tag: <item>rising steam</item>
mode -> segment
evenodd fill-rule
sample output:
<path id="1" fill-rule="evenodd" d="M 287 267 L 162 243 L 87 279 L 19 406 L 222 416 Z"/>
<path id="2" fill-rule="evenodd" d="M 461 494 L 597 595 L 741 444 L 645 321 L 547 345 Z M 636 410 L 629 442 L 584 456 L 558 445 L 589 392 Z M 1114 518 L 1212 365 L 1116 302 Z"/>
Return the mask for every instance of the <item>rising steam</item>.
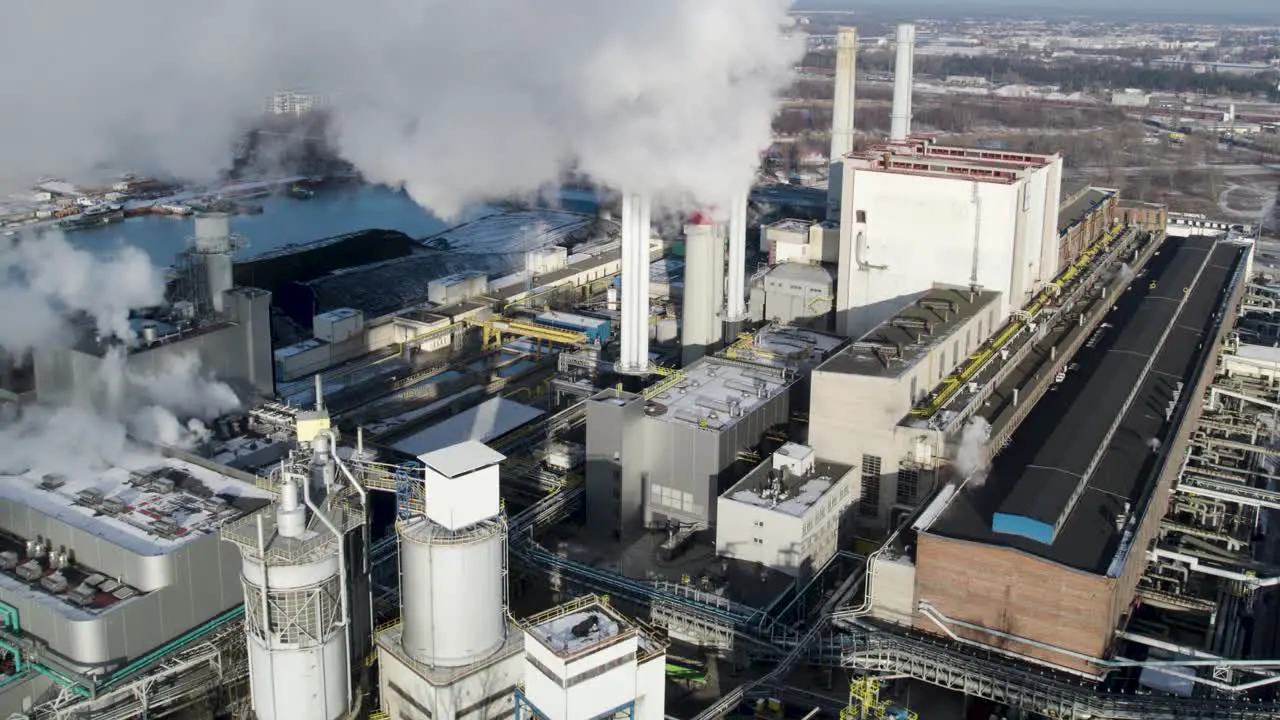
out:
<path id="1" fill-rule="evenodd" d="M 967 478 L 970 486 L 979 487 L 985 482 L 989 468 L 989 453 L 987 447 L 991 426 L 984 418 L 975 416 L 970 419 L 961 430 L 955 449 L 953 466 L 959 481 Z"/>
<path id="2" fill-rule="evenodd" d="M 1126 263 L 1121 263 L 1118 273 L 1118 278 L 1123 282 L 1129 282 L 1135 277 L 1135 271 Z"/>
<path id="3" fill-rule="evenodd" d="M 208 435 L 203 422 L 236 408 L 239 400 L 229 386 L 203 375 L 196 355 L 175 355 L 162 358 L 144 370 L 127 364 L 123 346 L 107 352 L 95 374 L 72 392 L 26 409 L 18 416 L 8 413 L 0 423 L 0 457 L 6 458 L 0 472 L 17 472 L 24 468 L 40 468 L 46 472 L 72 473 L 110 464 L 134 469 L 154 459 L 154 455 L 126 441 L 127 436 L 178 447 L 190 447 Z M 129 342 L 133 340 L 129 317 L 131 309 L 152 306 L 164 301 L 163 277 L 140 250 L 124 247 L 100 256 L 72 247 L 58 232 L 23 236 L 0 246 L 0 298 L 6 311 L 0 314 L 0 348 L 17 357 L 30 350 L 38 356 L 67 349 L 76 336 L 67 316 L 78 313 L 91 319 L 100 336 Z"/>
<path id="4" fill-rule="evenodd" d="M 158 6 L 145 0 L 67 0 L 55 3 L 5 3 L 0 12 L 0 65 L 23 68 L 38 58 L 40 70 L 27 89 L 12 87 L 0 118 L 0 136 L 10 143 L 1 172 L 12 187 L 27 187 L 40 176 L 59 175 L 76 181 L 108 168 L 208 180 L 227 167 L 233 142 L 276 90 L 299 88 L 320 95 L 331 114 L 336 148 L 371 180 L 405 187 L 419 203 L 449 217 L 476 200 L 531 191 L 557 181 L 569 166 L 604 184 L 719 203 L 747 186 L 770 139 L 775 100 L 803 51 L 803 40 L 780 33 L 790 0 L 552 0 L 546 3 L 517 0 L 368 0 L 359 3 L 247 0 Z"/>

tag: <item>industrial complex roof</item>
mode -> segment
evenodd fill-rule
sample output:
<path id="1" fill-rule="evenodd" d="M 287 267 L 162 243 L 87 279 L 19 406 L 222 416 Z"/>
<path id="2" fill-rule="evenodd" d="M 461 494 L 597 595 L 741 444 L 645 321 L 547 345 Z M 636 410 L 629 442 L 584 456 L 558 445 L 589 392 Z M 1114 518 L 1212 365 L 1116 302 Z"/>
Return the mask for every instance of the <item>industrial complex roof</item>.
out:
<path id="1" fill-rule="evenodd" d="M 780 368 L 795 367 L 808 370 L 824 361 L 834 352 L 847 343 L 847 339 L 799 327 L 776 325 L 769 325 L 756 332 L 750 346 L 736 345 L 724 353 L 737 359 Z"/>
<path id="2" fill-rule="evenodd" d="M 419 456 L 419 460 L 427 467 L 447 477 L 457 477 L 476 470 L 502 462 L 506 456 L 475 440 L 467 440 Z"/>
<path id="3" fill-rule="evenodd" d="M 728 429 L 768 400 L 785 391 L 792 381 L 766 367 L 754 368 L 747 365 L 714 358 L 705 358 L 684 370 L 684 378 L 674 386 L 651 398 L 652 402 L 646 412 L 650 417 L 716 431 Z"/>
<path id="4" fill-rule="evenodd" d="M 772 457 L 764 462 L 724 493 L 723 498 L 732 501 L 767 508 L 773 511 L 798 518 L 802 517 L 827 494 L 853 468 L 849 465 L 819 461 L 814 464 L 813 470 L 802 475 L 775 471 Z M 790 445 L 785 445 L 776 452 L 784 455 L 788 452 Z"/>
<path id="5" fill-rule="evenodd" d="M 1100 205 L 1108 199 L 1117 193 L 1113 190 L 1090 187 L 1060 208 L 1058 220 L 1058 228 L 1059 234 L 1065 233 L 1072 227 L 1082 221 Z"/>
<path id="6" fill-rule="evenodd" d="M 848 347 L 836 354 L 819 369 L 829 372 L 896 378 L 907 372 L 934 347 L 946 340 L 956 329 L 999 300 L 1000 292 L 984 290 L 971 293 L 968 289 L 936 287 Z"/>
<path id="7" fill-rule="evenodd" d="M 543 415 L 544 411 L 504 398 L 492 398 L 472 408 L 439 423 L 405 436 L 391 445 L 397 450 L 415 456 L 421 456 L 460 443 L 471 440 L 483 443 L 501 436 Z"/>
<path id="8" fill-rule="evenodd" d="M 76 476 L 46 473 L 39 469 L 0 475 L 0 499 L 36 511 L 137 554 L 147 556 L 166 553 L 268 503 L 273 496 L 254 485 L 187 460 L 157 456 L 131 470 L 115 466 Z"/>
<path id="9" fill-rule="evenodd" d="M 905 142 L 874 146 L 848 155 L 854 160 L 854 166 L 863 171 L 909 174 L 928 177 L 951 178 L 965 181 L 1009 184 L 1024 176 L 1027 169 L 1046 167 L 1056 160 L 1056 156 L 1051 156 L 986 149 L 935 145 L 929 138 L 913 138 Z"/>
<path id="10" fill-rule="evenodd" d="M 557 210 L 539 209 L 494 213 L 462 224 L 425 239 L 424 243 L 434 248 L 451 250 L 461 253 L 485 255 L 492 254 L 522 254 L 529 251 L 586 239 L 590 236 L 618 236 L 621 228 L 614 222 L 600 219 L 596 216 Z"/>
<path id="11" fill-rule="evenodd" d="M 984 484 L 969 487 L 925 514 L 935 518 L 922 530 L 938 535 L 1012 547 L 1060 564 L 1098 574 L 1118 574 L 1132 520 L 1144 512 L 1154 484 L 1160 445 L 1167 433 L 1163 416 L 1177 382 L 1189 382 L 1197 362 L 1200 343 L 1219 305 L 1242 248 L 1224 244 L 1212 249 L 1210 241 L 1169 239 L 1168 250 L 1155 257 L 1149 267 L 1156 289 L 1141 284 L 1123 295 L 1094 340 L 1077 354 L 1078 368 L 1036 405 L 1014 435 L 1011 444 L 995 459 Z M 1109 421 L 1119 415 L 1135 384 L 1138 392 L 1108 442 Z M 1143 369 L 1167 328 L 1170 332 L 1144 381 L 1137 385 Z M 1177 310 L 1184 286 L 1193 288 L 1181 315 Z M 1101 450 L 1099 462 L 1087 478 L 1085 472 Z M 1207 256 L 1208 262 L 1198 282 L 1193 280 Z"/>
<path id="12" fill-rule="evenodd" d="M 596 647 L 609 643 L 625 634 L 634 632 L 634 627 L 623 617 L 599 601 L 584 603 L 572 603 L 562 611 L 553 610 L 530 619 L 526 628 L 529 634 L 541 644 L 557 656 L 566 657 L 588 652 Z"/>

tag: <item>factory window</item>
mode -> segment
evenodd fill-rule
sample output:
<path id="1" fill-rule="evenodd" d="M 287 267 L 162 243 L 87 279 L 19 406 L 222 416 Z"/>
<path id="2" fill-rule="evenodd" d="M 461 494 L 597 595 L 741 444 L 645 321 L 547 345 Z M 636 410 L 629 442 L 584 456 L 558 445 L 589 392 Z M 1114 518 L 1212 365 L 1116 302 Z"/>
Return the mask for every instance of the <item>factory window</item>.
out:
<path id="1" fill-rule="evenodd" d="M 903 503 L 913 503 L 917 497 L 919 478 L 919 471 L 914 469 L 900 468 L 897 474 L 897 482 L 896 493 L 897 501 Z"/>
<path id="2" fill-rule="evenodd" d="M 855 213 L 856 223 L 866 224 L 866 210 L 857 210 Z"/>
<path id="3" fill-rule="evenodd" d="M 764 524 L 762 520 L 758 520 L 754 523 L 756 527 L 763 527 Z"/>
<path id="4" fill-rule="evenodd" d="M 691 493 L 681 491 L 665 486 L 657 484 L 651 484 L 651 502 L 666 507 L 689 513 L 701 512 L 701 507 L 695 504 Z"/>
<path id="5" fill-rule="evenodd" d="M 753 538 L 754 543 L 762 545 L 764 541 L 760 538 Z"/>
<path id="6" fill-rule="evenodd" d="M 910 381 L 910 403 L 914 404 L 918 397 L 918 378 L 913 376 Z"/>
<path id="7" fill-rule="evenodd" d="M 859 512 L 864 515 L 874 516 L 878 513 L 880 484 L 881 458 L 877 456 L 863 455 L 861 472 L 862 490 L 859 500 Z"/>

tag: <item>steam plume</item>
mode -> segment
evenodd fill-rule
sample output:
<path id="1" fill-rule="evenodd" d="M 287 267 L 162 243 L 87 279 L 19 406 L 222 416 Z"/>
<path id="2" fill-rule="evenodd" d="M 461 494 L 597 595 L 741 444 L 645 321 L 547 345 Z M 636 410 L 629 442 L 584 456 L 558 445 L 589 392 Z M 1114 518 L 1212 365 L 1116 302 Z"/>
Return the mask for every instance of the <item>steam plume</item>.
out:
<path id="1" fill-rule="evenodd" d="M 989 455 L 987 447 L 991 426 L 984 418 L 974 416 L 962 428 L 956 447 L 953 466 L 960 479 L 968 478 L 970 486 L 979 487 L 985 482 L 989 466 Z"/>
<path id="2" fill-rule="evenodd" d="M 1135 274 L 1134 270 L 1126 263 L 1121 263 L 1118 273 L 1119 279 L 1125 282 L 1131 281 L 1134 278 Z"/>
<path id="3" fill-rule="evenodd" d="M 788 83 L 804 42 L 780 32 L 790 0 L 557 0 L 531 3 L 520 0 L 368 0 L 358 3 L 291 0 L 241 0 L 160 7 L 144 0 L 66 0 L 56 3 L 6 3 L 0 14 L 0 65 L 20 68 L 39 57 L 39 86 L 9 93 L 0 121 L 0 137 L 32 139 L 9 148 L 3 170 L 10 184 L 24 188 L 40 176 L 56 174 L 75 181 L 107 168 L 209 180 L 228 166 L 232 142 L 277 89 L 300 88 L 320 95 L 331 116 L 338 151 L 372 180 L 405 187 L 419 203 L 450 217 L 475 200 L 534 190 L 556 180 L 570 166 L 607 185 L 722 203 L 752 180 L 759 152 L 769 145 L 776 93 Z M 80 82 L 89 66 L 105 70 L 89 82 Z M 49 78 L 72 84 L 50 89 Z"/>
<path id="4" fill-rule="evenodd" d="M 207 434 L 203 422 L 238 407 L 238 400 L 229 386 L 203 375 L 196 355 L 166 356 L 144 371 L 126 364 L 124 348 L 108 351 L 93 377 L 55 404 L 49 402 L 0 419 L 0 456 L 5 456 L 4 471 L 16 472 L 22 468 L 51 468 L 44 471 L 75 472 L 110 464 L 136 468 L 154 459 L 154 455 L 126 442 L 127 433 L 146 441 L 190 448 Z M 71 246 L 58 232 L 26 236 L 0 245 L 0 299 L 6 310 L 0 314 L 0 348 L 15 357 L 32 350 L 39 355 L 68 348 L 75 335 L 66 318 L 69 312 L 90 316 L 100 335 L 131 341 L 130 310 L 162 303 L 165 290 L 161 274 L 139 249 L 123 247 L 100 256 Z"/>

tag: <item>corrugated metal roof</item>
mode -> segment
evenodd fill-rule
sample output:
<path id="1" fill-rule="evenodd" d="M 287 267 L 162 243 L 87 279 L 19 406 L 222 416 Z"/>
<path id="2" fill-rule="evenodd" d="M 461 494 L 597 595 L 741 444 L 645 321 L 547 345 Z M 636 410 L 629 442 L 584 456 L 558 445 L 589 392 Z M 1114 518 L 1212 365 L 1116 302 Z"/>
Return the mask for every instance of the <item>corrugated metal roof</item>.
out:
<path id="1" fill-rule="evenodd" d="M 486 442 L 501 436 L 543 415 L 545 411 L 503 398 L 494 398 L 439 423 L 407 436 L 392 445 L 395 449 L 416 457 L 467 441 Z"/>

